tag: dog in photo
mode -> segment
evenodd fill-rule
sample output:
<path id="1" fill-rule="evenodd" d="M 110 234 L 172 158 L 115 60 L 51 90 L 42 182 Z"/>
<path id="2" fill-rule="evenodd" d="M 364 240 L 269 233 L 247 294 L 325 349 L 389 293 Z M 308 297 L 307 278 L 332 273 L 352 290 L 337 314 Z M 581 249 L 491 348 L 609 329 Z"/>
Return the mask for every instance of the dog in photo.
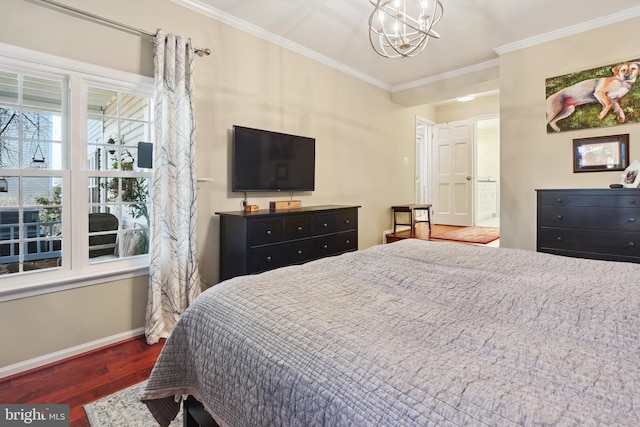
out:
<path id="1" fill-rule="evenodd" d="M 561 89 L 548 97 L 546 103 L 546 110 L 547 124 L 556 132 L 561 131 L 556 122 L 572 115 L 578 105 L 600 103 L 602 107 L 598 117 L 601 121 L 612 109 L 620 123 L 625 122 L 626 118 L 619 101 L 630 91 L 637 78 L 640 71 L 640 62 L 628 62 L 612 67 L 613 76 L 584 80 L 573 85 Z"/>

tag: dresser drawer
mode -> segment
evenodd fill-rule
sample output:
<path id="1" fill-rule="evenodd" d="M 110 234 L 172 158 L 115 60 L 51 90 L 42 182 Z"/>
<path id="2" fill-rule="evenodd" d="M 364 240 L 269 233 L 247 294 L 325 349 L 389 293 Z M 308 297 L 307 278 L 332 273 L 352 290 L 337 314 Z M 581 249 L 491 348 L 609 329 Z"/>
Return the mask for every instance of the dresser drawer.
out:
<path id="1" fill-rule="evenodd" d="M 602 193 L 596 194 L 584 194 L 568 192 L 546 191 L 540 194 L 540 206 L 565 206 L 588 207 L 618 207 L 622 208 L 627 207 L 640 209 L 640 195 L 628 195 L 616 194 L 614 189 L 604 195 Z"/>
<path id="2" fill-rule="evenodd" d="M 311 241 L 307 239 L 302 241 L 267 246 L 251 249 L 249 255 L 249 273 L 255 273 L 294 264 L 302 263 L 312 259 L 312 248 Z"/>
<path id="3" fill-rule="evenodd" d="M 538 245 L 541 250 L 548 250 L 559 249 L 557 250 L 591 253 L 608 254 L 629 257 L 640 257 L 640 233 L 636 232 L 615 232 L 601 231 L 553 228 L 540 228 L 538 236 Z"/>
<path id="4" fill-rule="evenodd" d="M 311 217 L 297 217 L 299 218 L 284 219 L 284 240 L 292 240 L 306 238 L 310 237 L 312 233 L 312 222 Z"/>
<path id="5" fill-rule="evenodd" d="M 253 221 L 249 222 L 249 242 L 250 246 L 254 246 L 280 242 L 283 240 L 283 221 L 280 219 L 273 219 L 275 220 Z"/>
<path id="6" fill-rule="evenodd" d="M 357 230 L 318 237 L 313 238 L 313 250 L 314 258 L 320 258 L 345 252 L 357 250 Z"/>
<path id="7" fill-rule="evenodd" d="M 569 228 L 580 229 L 623 231 L 635 231 L 640 232 L 640 209 L 634 208 L 594 207 L 589 208 L 565 206 L 541 206 L 540 211 L 539 226 L 544 227 Z"/>
<path id="8" fill-rule="evenodd" d="M 346 212 L 333 214 L 322 215 L 314 217 L 314 227 L 313 234 L 316 235 L 326 234 L 356 229 L 357 215 L 357 211 L 350 212 Z"/>

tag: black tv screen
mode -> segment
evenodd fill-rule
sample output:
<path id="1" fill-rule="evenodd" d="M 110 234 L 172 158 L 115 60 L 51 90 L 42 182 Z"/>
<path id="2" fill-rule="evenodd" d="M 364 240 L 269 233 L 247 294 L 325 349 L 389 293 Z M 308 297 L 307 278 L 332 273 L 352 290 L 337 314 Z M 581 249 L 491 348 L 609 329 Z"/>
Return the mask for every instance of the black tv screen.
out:
<path id="1" fill-rule="evenodd" d="M 250 128 L 233 125 L 232 190 L 236 192 L 265 191 L 313 191 L 315 187 L 315 139 L 313 138 Z"/>

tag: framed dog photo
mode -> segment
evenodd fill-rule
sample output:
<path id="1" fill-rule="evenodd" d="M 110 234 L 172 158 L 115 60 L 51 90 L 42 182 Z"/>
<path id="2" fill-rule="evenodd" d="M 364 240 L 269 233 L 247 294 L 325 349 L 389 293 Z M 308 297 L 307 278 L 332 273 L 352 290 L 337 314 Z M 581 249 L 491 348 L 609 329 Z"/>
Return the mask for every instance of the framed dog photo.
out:
<path id="1" fill-rule="evenodd" d="M 626 123 L 640 123 L 640 57 L 596 68 L 576 72 L 546 79 L 546 125 L 548 133 L 613 126 Z"/>
<path id="2" fill-rule="evenodd" d="M 622 134 L 609 136 L 575 139 L 573 141 L 573 159 L 574 173 L 581 172 L 622 171 L 629 166 L 629 160 L 628 156 L 629 148 L 629 134 Z"/>

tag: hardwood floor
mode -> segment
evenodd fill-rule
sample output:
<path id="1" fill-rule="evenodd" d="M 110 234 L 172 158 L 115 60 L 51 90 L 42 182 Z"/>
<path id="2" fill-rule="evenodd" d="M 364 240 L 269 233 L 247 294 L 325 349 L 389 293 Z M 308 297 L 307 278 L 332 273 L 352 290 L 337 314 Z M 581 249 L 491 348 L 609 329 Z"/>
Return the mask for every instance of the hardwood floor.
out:
<path id="1" fill-rule="evenodd" d="M 416 223 L 416 226 L 412 233 L 410 229 L 403 230 L 396 233 L 390 233 L 386 235 L 387 241 L 389 243 L 408 238 L 414 238 L 424 240 L 435 240 L 442 241 L 442 239 L 432 239 L 428 223 Z M 444 225 L 435 224 L 431 226 L 431 232 L 435 233 L 436 232 L 443 233 L 454 230 L 464 228 L 464 227 Z"/>
<path id="2" fill-rule="evenodd" d="M 88 427 L 89 423 L 82 406 L 95 400 L 147 379 L 165 341 L 152 345 L 147 345 L 143 336 L 118 343 L 23 373 L 0 379 L 0 402 L 4 404 L 70 404 L 70 427 Z"/>

